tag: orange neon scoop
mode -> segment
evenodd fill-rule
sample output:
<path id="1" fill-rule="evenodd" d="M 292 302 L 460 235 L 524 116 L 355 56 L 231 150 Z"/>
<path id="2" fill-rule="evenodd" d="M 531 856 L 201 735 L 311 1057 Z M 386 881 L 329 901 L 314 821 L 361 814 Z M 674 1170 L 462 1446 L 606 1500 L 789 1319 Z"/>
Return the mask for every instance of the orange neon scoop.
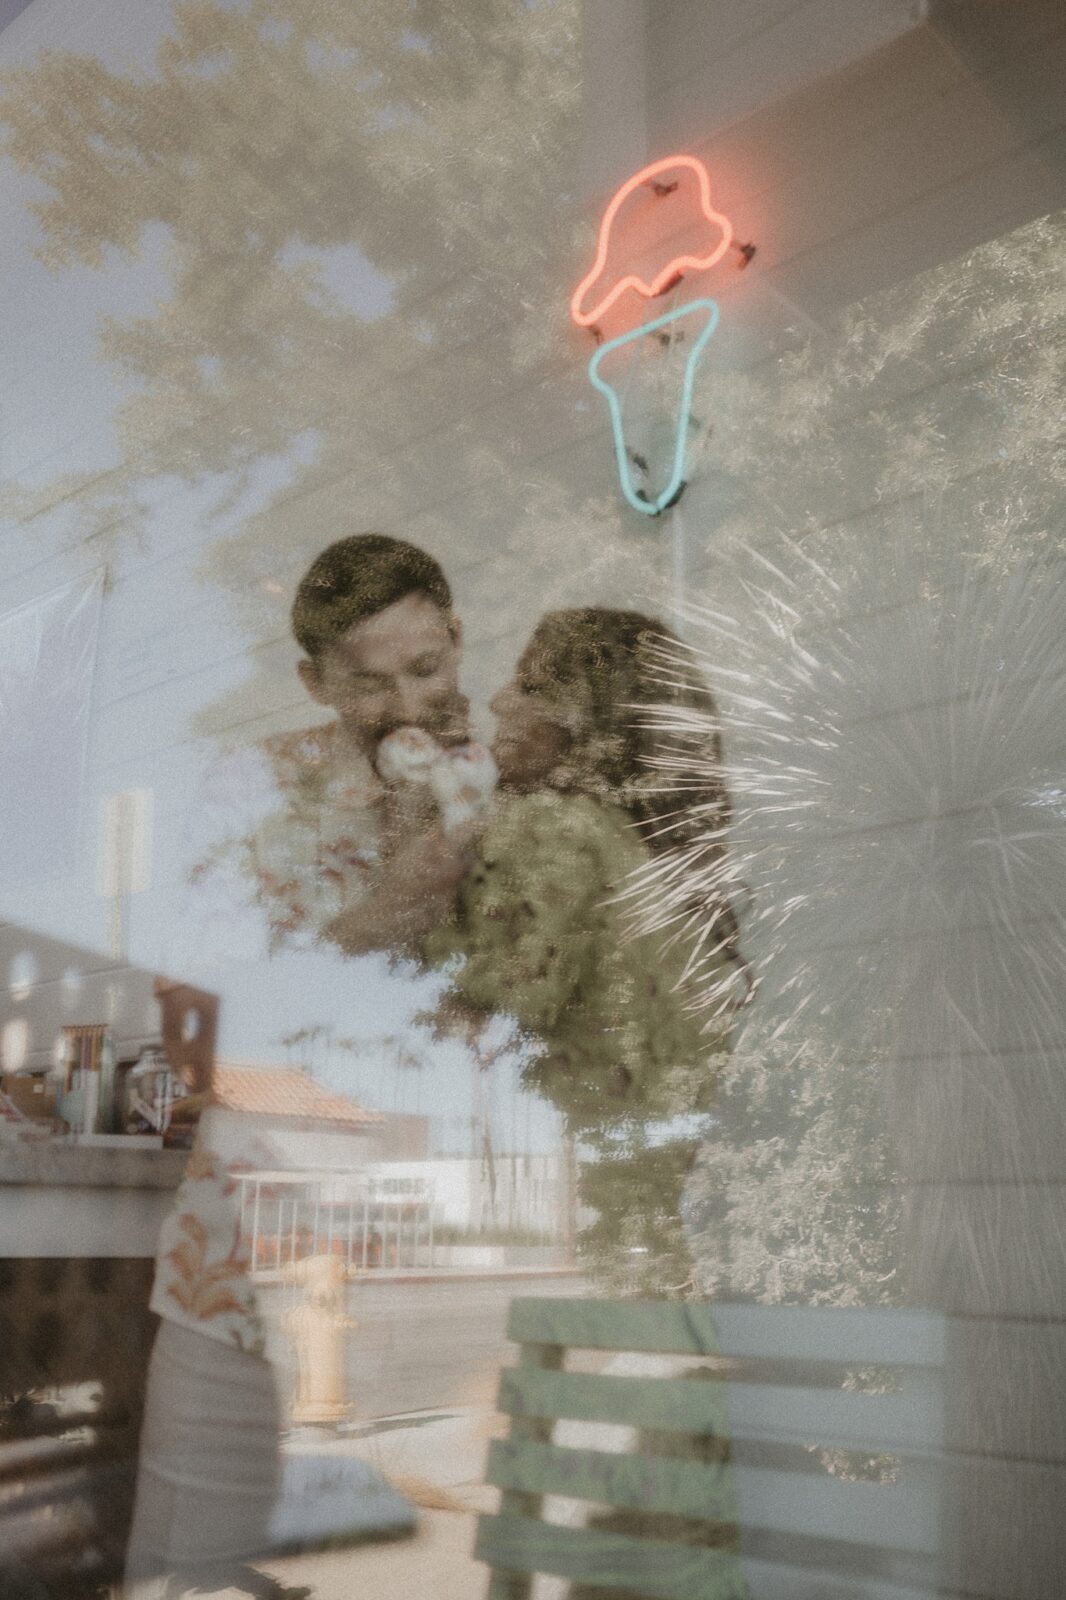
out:
<path id="1" fill-rule="evenodd" d="M 630 177 L 613 196 L 601 221 L 593 267 L 576 289 L 571 300 L 571 312 L 574 322 L 581 327 L 591 327 L 628 290 L 632 289 L 646 298 L 654 298 L 686 271 L 702 272 L 715 265 L 729 249 L 733 239 L 733 228 L 728 218 L 714 209 L 711 202 L 709 176 L 702 162 L 691 156 L 675 155 L 650 164 Z M 700 206 L 703 217 L 721 231 L 721 237 L 704 255 L 682 255 L 671 259 L 657 272 L 650 283 L 634 273 L 628 273 L 612 282 L 604 273 L 613 225 L 620 209 L 635 189 L 679 168 L 691 170 L 698 180 Z"/>

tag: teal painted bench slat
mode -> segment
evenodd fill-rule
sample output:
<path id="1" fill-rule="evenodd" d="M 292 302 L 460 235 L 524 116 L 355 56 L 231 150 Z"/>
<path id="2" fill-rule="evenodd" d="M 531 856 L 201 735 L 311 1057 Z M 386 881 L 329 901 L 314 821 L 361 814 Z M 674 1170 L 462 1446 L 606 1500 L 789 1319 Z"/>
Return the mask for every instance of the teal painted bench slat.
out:
<path id="1" fill-rule="evenodd" d="M 945 1356 L 944 1321 L 936 1315 L 910 1309 L 812 1308 L 678 1302 L 617 1302 L 571 1299 L 538 1299 L 530 1297 L 513 1300 L 507 1330 L 514 1343 L 542 1343 L 569 1347 L 698 1356 L 720 1354 L 779 1359 L 784 1353 L 791 1360 L 942 1368 Z"/>
<path id="2" fill-rule="evenodd" d="M 736 1562 L 730 1554 L 650 1540 L 630 1538 L 593 1529 L 561 1527 L 536 1519 L 505 1514 L 481 1519 L 475 1554 L 490 1565 L 524 1575 L 543 1573 L 618 1589 L 652 1600 L 724 1600 L 742 1593 L 736 1586 Z"/>
<path id="3" fill-rule="evenodd" d="M 873 1394 L 737 1382 L 730 1385 L 727 1399 L 731 1437 L 847 1449 L 924 1453 L 933 1429 L 940 1425 L 938 1398 L 924 1386 L 895 1393 Z M 725 1384 L 675 1387 L 661 1379 L 511 1370 L 501 1374 L 497 1407 L 507 1415 L 652 1427 L 698 1435 L 723 1435 L 727 1430 L 727 1401 Z"/>
<path id="4" fill-rule="evenodd" d="M 498 1410 L 513 1416 L 574 1420 L 658 1428 L 703 1436 L 724 1435 L 726 1424 L 726 1396 L 724 1386 L 716 1384 L 673 1386 L 662 1379 L 510 1370 L 501 1375 L 498 1397 Z"/>
<path id="5" fill-rule="evenodd" d="M 707 1465 L 648 1455 L 567 1449 L 529 1441 L 511 1439 L 492 1442 L 487 1467 L 488 1480 L 499 1487 L 560 1496 L 693 1518 L 734 1523 L 737 1518 L 732 1470 L 726 1463 Z"/>

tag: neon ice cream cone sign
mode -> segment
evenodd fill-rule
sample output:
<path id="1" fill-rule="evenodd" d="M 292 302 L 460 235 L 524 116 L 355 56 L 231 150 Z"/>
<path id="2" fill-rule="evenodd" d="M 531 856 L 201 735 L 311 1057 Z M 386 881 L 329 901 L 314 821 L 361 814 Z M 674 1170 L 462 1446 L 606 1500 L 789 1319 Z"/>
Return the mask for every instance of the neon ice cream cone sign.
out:
<path id="1" fill-rule="evenodd" d="M 643 513 L 655 515 L 674 502 L 684 481 L 685 451 L 692 391 L 699 359 L 717 325 L 719 308 L 713 300 L 701 299 L 686 304 L 601 345 L 591 359 L 588 368 L 590 381 L 607 399 L 611 421 L 620 485 L 629 504 Z M 631 462 L 625 439 L 621 402 L 617 390 L 600 375 L 600 363 L 609 353 L 665 327 L 697 311 L 705 312 L 706 321 L 691 346 L 686 360 L 675 428 L 670 477 L 665 486 L 653 500 L 642 496 L 633 482 Z"/>
<path id="2" fill-rule="evenodd" d="M 644 514 L 657 515 L 676 501 L 683 489 L 689 410 L 698 362 L 719 321 L 718 304 L 707 298 L 693 298 L 604 340 L 599 323 L 625 300 L 652 301 L 676 286 L 686 275 L 703 273 L 718 263 L 731 247 L 738 248 L 746 262 L 753 252 L 752 246 L 735 246 L 731 221 L 713 207 L 707 170 L 694 156 L 676 155 L 652 163 L 631 176 L 612 197 L 600 224 L 593 263 L 571 296 L 571 316 L 578 327 L 592 331 L 600 342 L 588 365 L 589 380 L 608 402 L 621 490 L 630 506 Z M 684 318 L 699 321 L 684 367 L 674 428 L 667 483 L 653 498 L 635 487 L 631 467 L 633 453 L 626 444 L 621 397 L 600 371 L 608 355 L 648 336 L 668 337 L 666 330 Z M 673 194 L 687 175 L 696 177 L 697 231 L 694 246 L 680 253 L 661 247 L 652 253 L 652 263 L 637 271 L 618 260 L 617 237 L 629 200 L 643 188 L 659 196 Z"/>

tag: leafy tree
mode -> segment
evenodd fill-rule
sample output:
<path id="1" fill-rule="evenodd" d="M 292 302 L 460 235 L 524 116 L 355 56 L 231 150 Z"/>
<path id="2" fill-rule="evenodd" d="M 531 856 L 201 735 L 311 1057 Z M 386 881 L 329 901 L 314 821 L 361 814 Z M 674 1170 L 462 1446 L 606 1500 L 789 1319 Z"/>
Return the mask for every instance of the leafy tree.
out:
<path id="1" fill-rule="evenodd" d="M 897 1258 L 900 1198 L 885 1130 L 882 1062 L 843 1059 L 824 1039 L 809 1039 L 798 1049 L 772 1042 L 751 1028 L 733 1056 L 722 1059 L 715 1104 L 686 1185 L 684 1207 L 697 1293 L 711 1297 L 812 1305 L 869 1305 L 896 1301 L 900 1292 Z"/>
<path id="2" fill-rule="evenodd" d="M 101 331 L 101 351 L 136 387 L 116 419 L 119 455 L 113 469 L 55 480 L 41 494 L 10 493 L 6 507 L 21 520 L 61 503 L 86 534 L 129 539 L 147 524 L 146 485 L 212 486 L 217 499 L 203 544 L 202 575 L 225 591 L 243 635 L 256 646 L 285 640 L 287 598 L 310 553 L 354 526 L 405 531 L 442 555 L 459 578 L 464 609 L 524 628 L 551 597 L 577 582 L 585 595 L 633 576 L 613 501 L 589 501 L 583 460 L 555 459 L 588 388 L 567 327 L 566 289 L 585 243 L 574 228 L 573 179 L 579 93 L 578 0 L 417 0 L 391 6 L 352 6 L 344 0 L 178 0 L 151 73 L 122 76 L 96 58 L 51 51 L 8 76 L 0 111 L 10 156 L 41 184 L 42 259 L 56 271 L 163 248 L 168 292 L 152 315 L 108 322 Z M 255 677 L 228 703 L 200 715 L 203 729 L 233 726 L 258 711 L 282 663 L 267 650 L 254 657 Z M 606 492 L 612 463 L 598 440 L 595 456 Z M 504 575 L 518 561 L 526 583 Z"/>
<path id="3" fill-rule="evenodd" d="M 287 1051 L 297 1050 L 300 1070 L 310 1077 L 315 1077 L 317 1047 L 320 1041 L 324 1041 L 328 1053 L 332 1046 L 334 1030 L 332 1026 L 327 1024 L 314 1024 L 297 1028 L 280 1036 L 278 1041 Z"/>
<path id="4" fill-rule="evenodd" d="M 578 1183 L 578 1199 L 596 1215 L 581 1231 L 579 1239 L 582 1261 L 599 1286 L 610 1294 L 675 1297 L 692 1291 L 693 1258 L 682 1222 L 682 1199 L 697 1146 L 692 1138 L 674 1137 L 652 1143 L 644 1126 L 635 1122 L 618 1139 L 602 1134 L 593 1158 L 582 1163 Z"/>

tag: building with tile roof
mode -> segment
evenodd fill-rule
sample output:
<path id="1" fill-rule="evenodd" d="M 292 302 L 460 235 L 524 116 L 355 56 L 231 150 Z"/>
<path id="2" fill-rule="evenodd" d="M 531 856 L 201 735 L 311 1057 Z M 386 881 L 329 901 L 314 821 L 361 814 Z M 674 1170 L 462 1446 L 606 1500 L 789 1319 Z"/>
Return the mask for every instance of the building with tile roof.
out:
<path id="1" fill-rule="evenodd" d="M 214 1068 L 213 1089 L 219 1103 L 227 1109 L 283 1119 L 289 1123 L 328 1125 L 335 1131 L 367 1133 L 377 1129 L 384 1120 L 381 1114 L 366 1109 L 345 1095 L 326 1088 L 298 1069 L 219 1059 Z"/>

